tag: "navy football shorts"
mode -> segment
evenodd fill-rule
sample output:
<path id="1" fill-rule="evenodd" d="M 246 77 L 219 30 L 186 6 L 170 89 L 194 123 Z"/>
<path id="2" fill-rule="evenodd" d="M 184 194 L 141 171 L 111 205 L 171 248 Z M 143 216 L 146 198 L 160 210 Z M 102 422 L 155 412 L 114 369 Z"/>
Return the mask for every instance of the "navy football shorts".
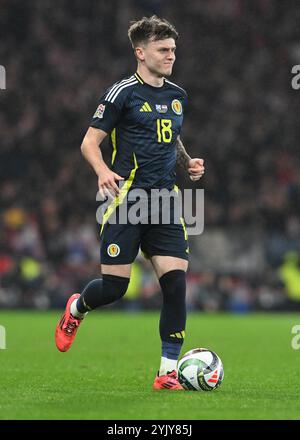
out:
<path id="1" fill-rule="evenodd" d="M 178 215 L 172 203 L 170 209 L 170 222 L 167 224 L 161 220 L 161 203 L 159 207 L 160 216 L 159 214 L 158 224 L 151 223 L 152 216 L 148 216 L 148 224 L 142 223 L 133 224 L 129 221 L 125 224 L 121 224 L 118 218 L 120 206 L 115 209 L 115 216 L 116 220 L 112 223 L 108 220 L 102 224 L 100 239 L 101 243 L 100 248 L 100 259 L 102 264 L 112 265 L 117 264 L 129 264 L 134 261 L 140 249 L 147 259 L 155 255 L 172 256 L 188 260 L 189 250 L 188 238 L 183 218 Z M 128 211 L 131 206 L 128 202 L 126 209 Z"/>

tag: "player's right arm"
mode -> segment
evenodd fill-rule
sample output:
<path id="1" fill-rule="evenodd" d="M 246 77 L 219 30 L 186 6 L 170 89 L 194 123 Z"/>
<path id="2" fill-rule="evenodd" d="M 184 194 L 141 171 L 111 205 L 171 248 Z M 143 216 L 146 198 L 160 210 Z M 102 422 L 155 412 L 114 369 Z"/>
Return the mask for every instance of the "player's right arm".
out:
<path id="1" fill-rule="evenodd" d="M 100 194 L 102 197 L 106 196 L 108 192 L 112 194 L 118 194 L 119 192 L 118 181 L 123 180 L 123 178 L 109 169 L 109 167 L 105 163 L 101 151 L 100 146 L 107 134 L 105 131 L 93 127 L 89 127 L 81 145 L 81 151 L 87 162 L 91 165 L 95 172 L 98 177 L 98 186 Z"/>
<path id="2" fill-rule="evenodd" d="M 100 194 L 102 197 L 110 194 L 114 195 L 119 193 L 119 189 L 118 182 L 124 179 L 109 168 L 104 162 L 100 148 L 100 146 L 104 139 L 117 125 L 121 117 L 126 96 L 127 88 L 137 82 L 134 78 L 117 83 L 107 90 L 101 98 L 99 102 L 81 146 L 82 153 L 85 158 L 93 168 L 98 177 L 98 185 Z"/>

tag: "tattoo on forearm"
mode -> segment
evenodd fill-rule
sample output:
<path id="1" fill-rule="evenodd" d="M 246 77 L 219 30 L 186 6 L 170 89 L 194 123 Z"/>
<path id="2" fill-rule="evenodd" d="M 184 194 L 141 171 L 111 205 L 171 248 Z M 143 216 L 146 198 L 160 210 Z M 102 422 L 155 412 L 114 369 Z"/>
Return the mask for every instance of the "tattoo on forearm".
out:
<path id="1" fill-rule="evenodd" d="M 187 171 L 189 163 L 189 162 L 191 159 L 191 158 L 187 153 L 180 138 L 177 138 L 176 146 L 177 158 L 177 165 L 178 163 L 180 167 Z"/>

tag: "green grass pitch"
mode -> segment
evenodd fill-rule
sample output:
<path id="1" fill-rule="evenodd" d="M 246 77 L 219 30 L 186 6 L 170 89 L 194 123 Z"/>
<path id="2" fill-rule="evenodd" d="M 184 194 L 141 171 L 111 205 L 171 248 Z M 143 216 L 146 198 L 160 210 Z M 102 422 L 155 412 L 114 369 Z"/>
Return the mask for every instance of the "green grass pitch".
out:
<path id="1" fill-rule="evenodd" d="M 76 341 L 68 353 L 58 353 L 54 343 L 54 329 L 62 312 L 0 312 L 0 324 L 6 328 L 6 349 L 0 349 L 0 418 L 13 420 L 22 419 L 73 419 L 140 420 L 248 419 L 300 419 L 300 350 L 292 350 L 291 343 L 293 326 L 300 323 L 300 316 L 295 314 L 256 314 L 244 316 L 225 314 L 189 314 L 186 340 L 181 354 L 190 349 L 200 347 L 210 348 L 218 353 L 224 363 L 225 379 L 220 388 L 212 392 L 178 391 L 180 392 L 152 391 L 152 384 L 160 362 L 160 343 L 158 331 L 159 313 L 143 313 L 139 314 L 107 311 L 90 313 L 78 332 Z"/>

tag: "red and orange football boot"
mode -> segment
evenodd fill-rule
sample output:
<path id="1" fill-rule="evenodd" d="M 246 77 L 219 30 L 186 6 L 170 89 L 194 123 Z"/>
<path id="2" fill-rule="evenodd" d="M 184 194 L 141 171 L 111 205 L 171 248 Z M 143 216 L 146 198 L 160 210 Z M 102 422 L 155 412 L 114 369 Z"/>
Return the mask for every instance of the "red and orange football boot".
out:
<path id="1" fill-rule="evenodd" d="M 177 374 L 175 370 L 173 370 L 173 371 L 165 375 L 159 376 L 158 374 L 156 377 L 153 385 L 153 389 L 156 390 L 168 389 L 169 390 L 183 390 L 183 388 L 179 383 Z"/>
<path id="2" fill-rule="evenodd" d="M 69 299 L 66 306 L 65 312 L 63 315 L 56 328 L 55 339 L 56 345 L 59 351 L 64 352 L 68 351 L 72 344 L 75 338 L 78 328 L 82 321 L 82 319 L 75 318 L 70 312 L 70 307 L 73 301 L 79 298 L 81 294 L 73 294 Z"/>

